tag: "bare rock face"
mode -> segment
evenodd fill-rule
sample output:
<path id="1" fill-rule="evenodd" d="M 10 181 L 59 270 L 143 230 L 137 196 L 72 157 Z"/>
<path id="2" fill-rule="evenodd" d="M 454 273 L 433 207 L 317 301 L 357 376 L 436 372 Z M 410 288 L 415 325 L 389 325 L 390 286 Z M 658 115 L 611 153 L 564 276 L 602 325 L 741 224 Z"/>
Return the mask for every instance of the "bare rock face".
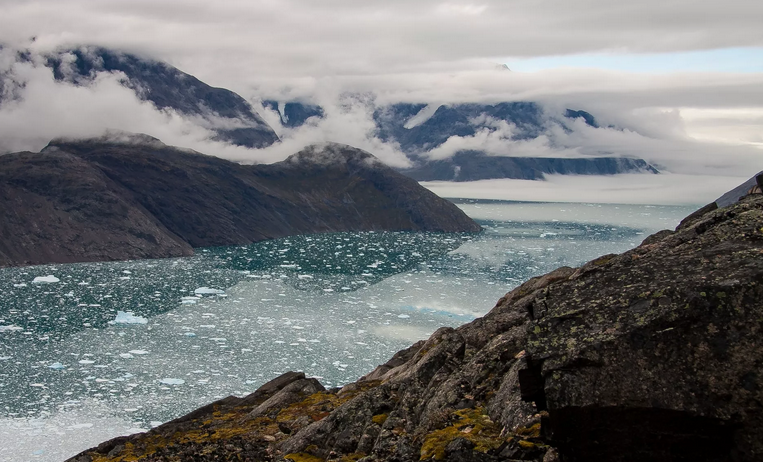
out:
<path id="1" fill-rule="evenodd" d="M 357 382 L 338 390 L 323 390 L 300 374 L 292 373 L 244 398 L 229 398 L 143 434 L 117 439 L 71 459 L 78 462 L 135 460 L 148 461 L 196 460 L 337 461 L 406 461 L 429 460 L 472 461 L 718 461 L 751 462 L 763 459 L 763 195 L 751 195 L 730 206 L 700 214 L 674 231 L 660 232 L 625 254 L 604 256 L 577 268 L 563 268 L 530 280 L 509 293 L 484 317 L 456 329 L 442 327 L 427 340 L 404 350 Z"/>
<path id="2" fill-rule="evenodd" d="M 0 156 L 0 266 L 181 256 L 192 254 L 192 248 L 243 244 L 298 234 L 346 231 L 416 231 L 475 232 L 482 229 L 453 204 L 441 198 L 376 160 L 371 154 L 349 146 L 331 144 L 307 149 L 280 163 L 269 165 L 242 165 L 211 156 L 167 146 L 150 136 L 123 135 L 114 137 L 75 141 L 55 140 L 40 153 L 17 153 Z"/>

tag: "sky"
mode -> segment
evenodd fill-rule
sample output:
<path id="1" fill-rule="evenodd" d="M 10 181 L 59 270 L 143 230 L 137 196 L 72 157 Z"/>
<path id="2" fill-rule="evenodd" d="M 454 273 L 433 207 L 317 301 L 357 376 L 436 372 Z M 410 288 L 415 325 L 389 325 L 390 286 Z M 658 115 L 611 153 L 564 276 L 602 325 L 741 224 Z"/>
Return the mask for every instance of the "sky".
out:
<path id="1" fill-rule="evenodd" d="M 40 149 L 46 138 L 61 133 L 88 134 L 108 127 L 148 132 L 166 141 L 237 160 L 265 162 L 278 160 L 313 141 L 342 141 L 367 149 L 391 164 L 405 162 L 399 152 L 369 135 L 371 126 L 363 107 L 348 108 L 341 98 L 345 93 L 373 94 L 374 105 L 403 101 L 431 103 L 537 101 L 554 114 L 567 107 L 590 111 L 601 123 L 627 129 L 555 133 L 531 146 L 516 146 L 518 151 L 563 156 L 607 152 L 644 158 L 680 175 L 715 175 L 738 179 L 763 169 L 763 48 L 763 3 L 746 0 L 711 2 L 688 0 L 617 2 L 597 0 L 512 0 L 467 2 L 379 0 L 244 0 L 213 2 L 181 0 L 0 0 L 0 42 L 12 49 L 30 49 L 40 54 L 63 47 L 98 44 L 170 63 L 212 85 L 228 88 L 255 102 L 260 98 L 296 99 L 324 104 L 330 117 L 320 124 L 290 132 L 279 126 L 273 114 L 263 114 L 285 141 L 258 154 L 210 142 L 208 133 L 176 114 L 159 113 L 119 87 L 117 78 L 104 77 L 89 89 L 63 88 L 39 67 L 22 68 L 0 55 L 0 73 L 23 83 L 26 103 L 0 109 L 0 136 L 6 148 Z M 453 140 L 453 146 L 495 142 L 494 138 L 478 140 Z"/>

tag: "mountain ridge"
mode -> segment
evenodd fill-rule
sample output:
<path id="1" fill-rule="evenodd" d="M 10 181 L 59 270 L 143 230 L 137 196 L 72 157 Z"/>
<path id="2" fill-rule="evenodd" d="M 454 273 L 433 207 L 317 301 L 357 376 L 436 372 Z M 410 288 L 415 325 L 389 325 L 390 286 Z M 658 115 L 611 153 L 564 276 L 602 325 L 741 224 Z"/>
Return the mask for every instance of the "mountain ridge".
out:
<path id="1" fill-rule="evenodd" d="M 0 156 L 0 236 L 0 266 L 10 265 L 185 256 L 197 247 L 243 244 L 290 235 L 323 232 L 379 230 L 477 232 L 481 228 L 457 207 L 376 160 L 372 155 L 347 145 L 326 145 L 295 154 L 296 158 L 309 158 L 333 149 L 335 161 L 308 164 L 285 161 L 268 165 L 243 165 L 193 151 L 170 147 L 151 137 L 121 135 L 87 140 L 54 140 L 39 153 L 17 153 Z M 343 162 L 335 160 L 341 153 Z"/>
<path id="2" fill-rule="evenodd" d="M 574 150 L 579 146 L 556 146 L 553 141 L 553 131 L 571 132 L 580 127 L 575 121 L 581 119 L 590 130 L 602 128 L 594 115 L 579 109 L 567 109 L 561 113 L 547 114 L 540 104 L 528 101 L 432 104 L 423 103 L 388 103 L 377 105 L 373 96 L 342 95 L 337 103 L 341 107 L 362 105 L 368 111 L 367 138 L 374 138 L 405 154 L 414 166 L 402 172 L 418 174 L 417 179 L 453 181 L 453 174 L 443 173 L 443 163 L 452 162 L 454 166 L 471 173 L 454 179 L 516 178 L 540 180 L 547 174 L 571 172 L 575 174 L 598 175 L 657 172 L 656 168 L 639 159 L 621 157 L 605 152 L 589 152 L 577 158 L 532 157 L 532 167 L 518 166 L 528 162 L 527 156 L 513 160 L 517 150 L 513 143 L 531 141 L 544 136 L 549 138 L 549 149 L 562 148 Z M 275 129 L 284 136 L 306 124 L 313 126 L 334 114 L 319 105 L 304 101 L 283 101 L 263 99 L 257 109 L 241 96 L 227 89 L 213 87 L 166 63 L 125 52 L 94 46 L 81 46 L 35 55 L 25 49 L 15 54 L 21 62 L 42 62 L 52 71 L 54 81 L 88 87 L 102 74 L 113 74 L 141 100 L 149 102 L 159 111 L 173 111 L 192 124 L 212 133 L 212 140 L 250 148 L 264 148 L 280 142 Z M 23 99 L 23 84 L 0 74 L 0 99 L 13 100 Z M 441 149 L 450 140 L 460 140 L 468 145 L 449 154 L 450 160 L 438 160 L 445 154 L 430 155 L 432 150 Z M 480 147 L 477 138 L 495 138 L 489 151 Z M 265 114 L 274 126 L 270 127 L 258 110 L 273 114 Z"/>

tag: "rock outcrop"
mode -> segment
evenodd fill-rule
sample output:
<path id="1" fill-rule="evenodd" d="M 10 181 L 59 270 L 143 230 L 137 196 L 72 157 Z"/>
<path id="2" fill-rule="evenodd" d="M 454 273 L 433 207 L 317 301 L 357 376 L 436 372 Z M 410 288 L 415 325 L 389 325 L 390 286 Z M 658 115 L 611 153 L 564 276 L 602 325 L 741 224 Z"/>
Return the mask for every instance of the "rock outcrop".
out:
<path id="1" fill-rule="evenodd" d="M 0 156 L 0 266 L 165 257 L 191 255 L 192 248 L 243 244 L 291 235 L 324 232 L 380 230 L 477 232 L 481 228 L 454 205 L 379 162 L 370 154 L 348 146 L 331 144 L 307 149 L 283 162 L 270 165 L 244 165 L 168 146 L 155 139 L 145 136 L 77 141 L 55 140 L 40 153 L 18 153 Z"/>
<path id="2" fill-rule="evenodd" d="M 77 462 L 110 461 L 235 460 L 258 461 L 405 461 L 428 460 L 475 461 L 763 461 L 763 195 L 751 195 L 731 206 L 696 215 L 672 231 L 661 231 L 626 253 L 601 257 L 578 268 L 562 268 L 532 279 L 505 295 L 486 316 L 455 329 L 442 327 L 426 341 L 415 344 L 358 381 L 340 389 L 324 390 L 318 383 L 295 372 L 279 378 L 244 398 L 229 397 L 146 433 L 116 439 L 70 459 Z"/>

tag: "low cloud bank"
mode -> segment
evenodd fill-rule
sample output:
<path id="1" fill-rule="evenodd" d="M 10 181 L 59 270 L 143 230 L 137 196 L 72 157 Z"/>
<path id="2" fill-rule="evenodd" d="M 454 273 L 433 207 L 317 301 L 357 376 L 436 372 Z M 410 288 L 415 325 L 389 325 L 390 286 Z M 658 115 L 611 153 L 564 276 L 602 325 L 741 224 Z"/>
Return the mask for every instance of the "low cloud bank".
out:
<path id="1" fill-rule="evenodd" d="M 424 186 L 442 197 L 458 198 L 545 202 L 570 202 L 624 204 L 679 205 L 701 206 L 714 201 L 723 194 L 750 178 L 748 177 L 673 174 L 653 175 L 631 174 L 601 176 L 547 175 L 547 181 L 513 180 L 486 180 L 459 183 L 449 182 L 421 182 Z"/>

